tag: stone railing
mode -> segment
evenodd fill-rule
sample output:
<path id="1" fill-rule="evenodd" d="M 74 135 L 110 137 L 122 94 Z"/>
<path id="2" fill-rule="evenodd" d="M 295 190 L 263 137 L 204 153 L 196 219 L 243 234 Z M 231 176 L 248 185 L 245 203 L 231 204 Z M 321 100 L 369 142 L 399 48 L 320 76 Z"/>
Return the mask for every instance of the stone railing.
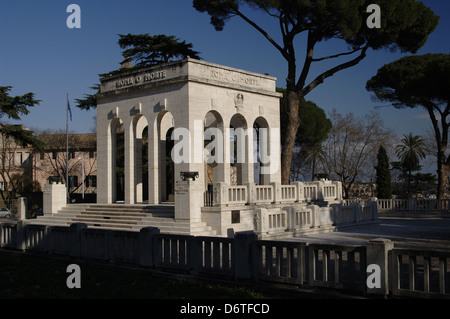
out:
<path id="1" fill-rule="evenodd" d="M 436 199 L 377 199 L 378 207 L 379 211 L 394 211 L 417 212 L 426 212 L 441 211 L 446 212 L 450 211 L 450 199 L 444 199 L 440 200 Z"/>
<path id="2" fill-rule="evenodd" d="M 246 204 L 288 203 L 292 202 L 306 202 L 317 201 L 334 202 L 342 200 L 342 188 L 340 182 L 323 180 L 312 182 L 294 182 L 289 185 L 282 185 L 279 183 L 272 183 L 269 185 L 258 185 L 250 182 L 246 185 L 234 186 L 230 186 L 224 183 L 216 183 L 213 188 L 215 190 L 204 197 L 209 199 L 205 202 L 205 206 L 239 205 Z M 211 195 L 213 199 L 213 205 L 210 200 Z"/>
<path id="3" fill-rule="evenodd" d="M 329 207 L 320 207 L 316 205 L 294 206 L 287 206 L 281 209 L 259 208 L 255 209 L 255 231 L 259 234 L 286 234 L 286 232 L 304 232 L 306 229 L 311 231 L 320 229 L 322 230 L 327 227 L 331 228 L 345 227 L 373 223 L 378 221 L 378 211 L 376 202 L 371 201 L 363 205 L 356 203 L 349 206 L 344 206 L 338 203 L 333 204 Z"/>
<path id="4" fill-rule="evenodd" d="M 260 281 L 289 284 L 313 291 L 318 286 L 322 294 L 325 289 L 340 290 L 360 295 L 403 296 L 423 298 L 450 298 L 450 290 L 448 286 L 450 251 L 441 251 L 430 249 L 396 249 L 390 240 L 382 239 L 371 240 L 360 246 L 335 244 L 310 244 L 293 241 L 259 240 L 254 232 L 237 232 L 233 238 L 209 237 L 197 237 L 186 235 L 160 234 L 159 229 L 151 227 L 144 228 L 139 232 L 133 232 L 93 229 L 87 228 L 85 224 L 73 224 L 69 227 L 15 224 L 0 224 L 0 247 L 42 254 L 70 256 L 72 264 L 78 260 L 91 260 L 108 263 L 123 264 L 172 272 L 177 270 L 195 277 L 219 278 L 220 282 L 229 281 L 233 283 L 237 281 L 256 282 Z M 305 225 L 314 221 L 314 217 L 303 212 L 295 212 L 295 224 Z M 280 226 L 289 214 L 281 215 L 274 214 L 267 216 L 274 227 Z"/>
<path id="5" fill-rule="evenodd" d="M 256 185 L 255 188 L 256 202 L 259 203 L 272 203 L 274 200 L 274 193 L 273 186 L 271 185 Z"/>
<path id="6" fill-rule="evenodd" d="M 244 204 L 248 202 L 248 195 L 247 197 L 248 192 L 248 188 L 245 186 L 229 186 L 227 190 L 228 196 L 226 200 L 227 203 L 233 203 L 240 204 L 244 203 Z"/>
<path id="7" fill-rule="evenodd" d="M 450 199 L 444 199 L 440 200 L 434 199 L 380 199 L 374 198 L 372 199 L 344 199 L 342 202 L 343 205 L 348 206 L 357 203 L 364 205 L 366 203 L 370 201 L 376 201 L 378 206 L 378 210 L 381 212 L 391 211 L 402 212 L 450 212 Z"/>

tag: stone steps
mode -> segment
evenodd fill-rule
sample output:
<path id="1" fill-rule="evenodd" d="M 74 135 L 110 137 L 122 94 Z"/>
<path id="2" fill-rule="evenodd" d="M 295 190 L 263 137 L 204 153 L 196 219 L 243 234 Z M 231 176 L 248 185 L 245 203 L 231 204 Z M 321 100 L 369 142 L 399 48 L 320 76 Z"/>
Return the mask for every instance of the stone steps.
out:
<path id="1" fill-rule="evenodd" d="M 174 221 L 174 206 L 169 204 L 165 205 L 152 206 L 138 205 L 123 205 L 119 204 L 113 205 L 105 205 L 93 204 L 91 205 L 68 205 L 53 216 L 40 216 L 31 222 L 34 224 L 43 224 L 53 226 L 68 226 L 77 222 L 86 224 L 88 228 L 97 229 L 119 230 L 134 231 L 138 232 L 142 228 L 151 226 L 159 228 L 161 233 L 194 235 L 199 236 L 213 236 L 217 234 L 204 222 L 190 223 L 186 221 Z"/>

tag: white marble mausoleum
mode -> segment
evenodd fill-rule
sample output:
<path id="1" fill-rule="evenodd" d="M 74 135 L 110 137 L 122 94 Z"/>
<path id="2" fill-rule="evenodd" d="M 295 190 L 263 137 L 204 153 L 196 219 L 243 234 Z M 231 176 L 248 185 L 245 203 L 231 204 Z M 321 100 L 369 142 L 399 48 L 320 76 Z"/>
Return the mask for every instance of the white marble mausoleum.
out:
<path id="1" fill-rule="evenodd" d="M 101 77 L 101 90 L 97 97 L 97 210 L 125 210 L 137 207 L 152 209 L 152 217 L 146 218 L 146 225 L 137 222 L 133 229 L 150 225 L 157 227 L 163 226 L 175 233 L 178 225 L 183 225 L 182 232 L 194 235 L 205 234 L 206 226 L 210 235 L 229 236 L 239 231 L 253 231 L 263 238 L 294 236 L 312 232 L 330 231 L 340 227 L 376 221 L 377 217 L 376 203 L 346 205 L 343 201 L 341 183 L 325 180 L 310 182 L 295 182 L 288 185 L 281 185 L 280 162 L 280 94 L 276 90 L 276 78 L 194 59 L 188 58 L 182 60 L 144 68 L 129 68 Z M 164 222 L 154 216 L 159 208 L 172 207 L 172 214 L 166 215 Z M 71 221 L 87 221 L 86 216 Z M 122 175 L 117 175 L 117 167 L 121 167 Z M 100 222 L 91 226 L 103 227 Z"/>

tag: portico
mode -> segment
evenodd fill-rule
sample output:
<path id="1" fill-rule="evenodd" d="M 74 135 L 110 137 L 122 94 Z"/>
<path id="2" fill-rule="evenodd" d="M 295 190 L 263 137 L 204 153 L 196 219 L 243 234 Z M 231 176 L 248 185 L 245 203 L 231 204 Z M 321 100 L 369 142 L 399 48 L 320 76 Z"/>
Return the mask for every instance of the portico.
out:
<path id="1" fill-rule="evenodd" d="M 168 201 L 175 201 L 175 219 L 186 220 L 201 220 L 201 209 L 204 205 L 203 194 L 214 185 L 236 186 L 240 185 L 280 183 L 279 130 L 280 125 L 279 108 L 280 94 L 276 92 L 276 78 L 193 59 L 187 58 L 179 61 L 141 69 L 132 68 L 115 75 L 106 76 L 101 79 L 101 91 L 97 98 L 98 203 L 110 204 L 122 201 L 126 204 L 142 203 L 157 204 Z M 118 184 L 116 170 L 119 160 L 118 147 L 118 134 L 123 134 L 123 179 Z M 123 181 L 123 193 L 118 197 L 118 187 Z M 148 176 L 143 175 L 143 165 L 147 165 Z M 143 156 L 144 143 L 148 153 L 147 157 Z M 144 187 L 144 178 L 148 179 L 148 187 Z M 263 154 L 263 164 L 257 154 Z M 259 142 L 263 136 L 264 143 Z"/>
<path id="2" fill-rule="evenodd" d="M 280 162 L 280 95 L 276 90 L 276 78 L 197 60 L 187 58 L 179 61 L 143 68 L 129 68 L 101 77 L 101 90 L 97 97 L 97 204 L 81 208 L 73 214 L 65 211 L 76 208 L 44 207 L 48 221 L 67 224 L 82 221 L 94 228 L 123 229 L 134 231 L 150 226 L 170 233 L 203 236 L 234 236 L 234 232 L 253 231 L 261 238 L 285 238 L 332 231 L 341 228 L 376 223 L 378 211 L 375 200 L 363 204 L 342 201 L 342 183 L 335 181 L 292 182 L 288 185 L 281 185 Z M 65 198 L 65 192 L 58 191 L 60 185 L 46 185 L 45 196 L 49 204 Z"/>

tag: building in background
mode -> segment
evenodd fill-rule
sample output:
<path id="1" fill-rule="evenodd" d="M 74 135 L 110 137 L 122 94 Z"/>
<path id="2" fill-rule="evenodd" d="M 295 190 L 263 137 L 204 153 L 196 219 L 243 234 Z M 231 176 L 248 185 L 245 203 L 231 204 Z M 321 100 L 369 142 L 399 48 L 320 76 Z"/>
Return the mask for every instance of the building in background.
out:
<path id="1" fill-rule="evenodd" d="M 13 139 L 0 135 L 0 190 L 3 200 L 15 199 L 20 196 L 28 196 L 32 193 L 38 193 L 42 192 L 44 185 L 53 182 L 66 183 L 66 133 L 62 134 L 42 134 L 37 137 L 46 144 L 43 151 L 38 151 L 33 148 L 16 144 Z M 96 134 L 69 134 L 69 158 L 68 167 L 70 191 L 71 197 L 78 201 L 83 198 L 83 190 L 87 201 L 95 201 L 97 186 L 97 165 Z"/>
<path id="2" fill-rule="evenodd" d="M 69 150 L 68 167 L 66 164 L 66 134 L 43 134 L 38 137 L 46 145 L 43 151 L 33 153 L 33 180 L 43 187 L 46 183 L 59 182 L 66 184 L 66 171 L 68 168 L 69 186 L 69 195 L 78 202 L 84 193 L 92 201 L 93 194 L 95 197 L 97 186 L 97 162 L 96 139 L 96 134 L 69 134 Z"/>

